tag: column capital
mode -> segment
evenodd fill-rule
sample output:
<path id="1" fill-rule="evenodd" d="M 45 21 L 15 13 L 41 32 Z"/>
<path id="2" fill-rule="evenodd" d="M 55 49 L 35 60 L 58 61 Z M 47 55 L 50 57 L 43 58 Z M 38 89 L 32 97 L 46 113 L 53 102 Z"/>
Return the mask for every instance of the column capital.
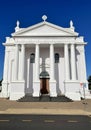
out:
<path id="1" fill-rule="evenodd" d="M 24 44 L 18 44 L 24 46 L 26 45 Z"/>
<path id="2" fill-rule="evenodd" d="M 14 42 L 15 45 L 19 45 L 21 43 L 17 41 Z"/>
<path id="3" fill-rule="evenodd" d="M 71 43 L 64 43 L 64 45 L 69 45 Z"/>
<path id="4" fill-rule="evenodd" d="M 49 42 L 49 45 L 55 45 L 55 42 Z"/>
<path id="5" fill-rule="evenodd" d="M 70 45 L 75 45 L 75 43 L 70 43 Z"/>
<path id="6" fill-rule="evenodd" d="M 34 42 L 35 45 L 40 45 L 40 41 L 36 41 L 38 42 Z"/>
<path id="7" fill-rule="evenodd" d="M 51 43 L 50 46 L 54 46 L 55 45 Z"/>
<path id="8" fill-rule="evenodd" d="M 40 43 L 33 43 L 36 45 L 40 45 Z"/>
<path id="9" fill-rule="evenodd" d="M 25 44 L 21 44 L 21 47 L 24 48 L 25 48 Z"/>
<path id="10" fill-rule="evenodd" d="M 84 45 L 78 45 L 76 46 L 77 50 L 81 53 L 84 53 L 85 51 Z"/>
<path id="11" fill-rule="evenodd" d="M 15 46 L 19 46 L 19 44 L 15 44 Z"/>

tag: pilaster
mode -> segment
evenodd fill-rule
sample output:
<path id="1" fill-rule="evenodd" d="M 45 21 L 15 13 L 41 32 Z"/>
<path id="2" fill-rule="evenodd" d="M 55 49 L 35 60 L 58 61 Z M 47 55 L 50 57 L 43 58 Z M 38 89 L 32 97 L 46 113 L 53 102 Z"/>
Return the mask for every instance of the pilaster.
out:
<path id="1" fill-rule="evenodd" d="M 4 68 L 4 72 L 2 86 L 2 96 L 7 98 L 8 96 L 8 92 L 9 82 L 8 84 L 9 76 L 9 51 L 7 50 L 7 46 L 5 49 L 5 55 Z"/>
<path id="2" fill-rule="evenodd" d="M 40 66 L 40 62 L 39 49 L 39 44 L 36 44 L 35 47 L 35 81 L 33 83 L 33 97 L 39 97 L 40 95 L 40 83 L 39 78 Z"/>
<path id="3" fill-rule="evenodd" d="M 9 65 L 9 51 L 5 49 L 5 57 L 4 66 L 4 70 L 3 81 L 6 82 L 8 81 L 8 71 L 9 67 L 8 69 Z"/>
<path id="4" fill-rule="evenodd" d="M 36 44 L 35 51 L 35 67 L 36 71 L 35 69 L 36 73 L 35 81 L 38 81 L 39 79 L 39 72 L 40 66 L 39 65 L 40 61 L 39 54 L 39 44 Z"/>
<path id="5" fill-rule="evenodd" d="M 54 70 L 55 72 L 54 63 L 54 44 L 50 44 L 50 96 L 53 97 L 57 97 L 56 86 L 56 81 L 54 77 Z"/>
<path id="6" fill-rule="evenodd" d="M 15 80 L 18 80 L 18 72 L 19 60 L 19 45 L 17 43 L 15 46 Z"/>
<path id="7" fill-rule="evenodd" d="M 50 44 L 50 80 L 53 81 L 54 81 L 54 45 L 52 44 Z"/>
<path id="8" fill-rule="evenodd" d="M 80 82 L 83 82 L 81 83 L 86 82 L 87 82 L 87 78 L 86 69 L 86 65 L 85 56 L 85 52 L 84 45 L 77 45 L 77 49 L 79 52 L 79 58 L 78 63 L 79 61 L 79 67 L 78 65 L 79 69 L 79 78 Z"/>
<path id="9" fill-rule="evenodd" d="M 21 64 L 22 70 L 21 73 L 21 77 L 22 75 L 21 79 L 24 80 L 25 79 L 24 75 L 25 65 L 25 45 L 23 43 L 21 46 L 21 54 L 22 52 L 21 57 L 22 55 L 21 59 L 22 57 Z"/>
<path id="10" fill-rule="evenodd" d="M 76 64 L 75 51 L 75 45 L 73 44 L 71 44 L 71 71 L 72 75 L 71 73 L 72 77 L 72 80 L 76 80 Z"/>
<path id="11" fill-rule="evenodd" d="M 64 53 L 65 57 L 64 55 L 65 61 L 65 78 L 66 82 L 68 80 L 70 80 L 70 76 L 69 65 L 69 55 L 68 44 L 65 44 L 64 47 Z"/>

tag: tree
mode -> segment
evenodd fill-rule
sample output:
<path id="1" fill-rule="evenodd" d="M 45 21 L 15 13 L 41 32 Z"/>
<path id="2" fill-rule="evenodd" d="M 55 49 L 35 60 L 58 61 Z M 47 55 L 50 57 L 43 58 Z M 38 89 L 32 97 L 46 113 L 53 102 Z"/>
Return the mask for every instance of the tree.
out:
<path id="1" fill-rule="evenodd" d="M 91 74 L 88 78 L 88 83 L 90 91 L 91 89 Z"/>

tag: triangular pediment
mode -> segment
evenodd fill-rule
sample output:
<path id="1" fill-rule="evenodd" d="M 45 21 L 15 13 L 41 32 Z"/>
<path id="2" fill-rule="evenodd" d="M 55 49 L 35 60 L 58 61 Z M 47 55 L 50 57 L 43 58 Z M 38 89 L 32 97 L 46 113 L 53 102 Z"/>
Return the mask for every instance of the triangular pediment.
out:
<path id="1" fill-rule="evenodd" d="M 52 24 L 48 22 L 44 22 L 37 24 L 27 28 L 25 28 L 11 35 L 14 36 L 77 36 L 78 34 L 78 33 L 71 31 L 70 28 L 63 28 L 59 26 Z"/>

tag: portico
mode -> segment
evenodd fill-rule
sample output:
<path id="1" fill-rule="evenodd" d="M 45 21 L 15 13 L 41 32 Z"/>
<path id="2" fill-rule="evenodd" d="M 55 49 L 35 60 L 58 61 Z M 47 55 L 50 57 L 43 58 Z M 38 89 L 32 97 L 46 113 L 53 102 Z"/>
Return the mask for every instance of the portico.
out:
<path id="1" fill-rule="evenodd" d="M 73 100 L 80 100 L 83 95 L 83 94 L 82 90 L 80 93 L 81 85 L 80 87 L 80 82 L 82 82 L 86 84 L 86 91 L 88 91 L 88 86 L 86 78 L 86 67 L 84 51 L 84 45 L 86 44 L 83 39 L 83 37 L 78 37 L 78 33 L 75 32 L 72 20 L 70 23 L 70 27 L 68 28 L 63 28 L 56 25 L 50 23 L 45 21 L 47 20 L 43 16 L 43 22 L 40 23 L 27 28 L 23 29 L 19 27 L 19 20 L 17 23 L 17 27 L 16 25 L 15 31 L 12 35 L 12 38 L 6 38 L 6 43 L 3 44 L 6 48 L 5 58 L 3 87 L 2 94 L 5 97 L 9 97 L 11 101 L 12 100 L 17 100 L 24 96 L 24 95 L 29 94 L 33 96 L 34 97 L 38 97 L 42 94 L 47 93 L 51 97 L 56 97 L 61 94 L 66 96 Z M 6 59 L 7 56 L 9 60 Z M 8 69 L 9 73 L 7 71 Z"/>

